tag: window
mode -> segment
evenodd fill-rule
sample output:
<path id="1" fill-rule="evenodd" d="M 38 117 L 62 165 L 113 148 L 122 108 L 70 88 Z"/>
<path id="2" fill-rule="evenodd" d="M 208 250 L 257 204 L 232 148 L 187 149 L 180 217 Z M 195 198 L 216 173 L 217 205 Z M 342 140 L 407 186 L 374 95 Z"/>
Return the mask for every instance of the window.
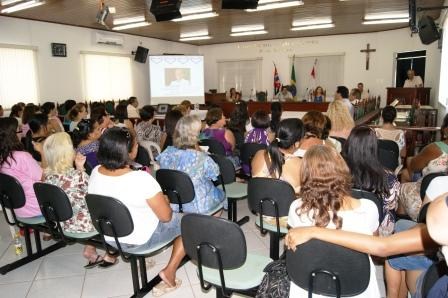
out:
<path id="1" fill-rule="evenodd" d="M 2 47 L 0 44 L 0 103 L 4 108 L 8 108 L 20 101 L 27 103 L 37 103 L 38 99 L 37 77 L 35 52 L 33 49 L 29 49 L 9 47 Z"/>
<path id="2" fill-rule="evenodd" d="M 442 48 L 441 69 L 440 73 L 439 94 L 439 103 L 448 109 L 448 87 L 447 83 L 448 79 L 448 17 L 446 17 L 444 22 L 443 29 L 443 36 L 442 41 L 443 43 Z"/>
<path id="3" fill-rule="evenodd" d="M 232 60 L 218 61 L 218 68 L 219 90 L 221 92 L 228 92 L 230 88 L 234 87 L 237 91 L 242 93 L 242 98 L 245 99 L 255 98 L 256 91 L 261 91 L 261 82 L 262 60 L 260 57 L 259 59 L 247 60 Z"/>
<path id="4" fill-rule="evenodd" d="M 395 84 L 395 87 L 403 87 L 404 83 L 407 78 L 407 72 L 410 68 L 414 70 L 416 75 L 420 76 L 425 83 L 425 76 L 426 54 L 426 50 L 421 51 L 413 51 L 397 53 L 396 58 Z"/>
<path id="5" fill-rule="evenodd" d="M 128 98 L 133 95 L 132 79 L 131 74 L 131 61 L 130 57 L 123 55 L 113 55 L 90 53 L 83 53 L 84 69 L 84 84 L 86 100 L 94 101 L 101 100 L 111 100 Z"/>
<path id="6" fill-rule="evenodd" d="M 297 99 L 307 99 L 310 92 L 314 90 L 317 86 L 321 86 L 326 92 L 327 100 L 333 98 L 337 86 L 343 85 L 344 79 L 344 54 L 330 54 L 332 55 L 318 56 L 295 57 L 294 62 L 296 77 Z M 314 78 L 312 75 L 313 65 L 314 67 Z"/>

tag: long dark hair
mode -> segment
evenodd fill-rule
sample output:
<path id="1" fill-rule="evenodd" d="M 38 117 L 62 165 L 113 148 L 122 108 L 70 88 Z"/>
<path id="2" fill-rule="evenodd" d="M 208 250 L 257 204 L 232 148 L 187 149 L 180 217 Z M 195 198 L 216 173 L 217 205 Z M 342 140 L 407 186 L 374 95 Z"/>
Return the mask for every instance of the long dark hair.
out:
<path id="1" fill-rule="evenodd" d="M 249 118 L 247 103 L 243 101 L 238 101 L 235 105 L 235 109 L 231 112 L 229 122 L 227 126 L 231 131 L 238 131 L 242 133 L 246 133 L 246 129 L 245 127 L 247 122 Z"/>
<path id="2" fill-rule="evenodd" d="M 348 138 L 343 147 L 342 154 L 347 163 L 353 178 L 353 187 L 374 192 L 382 195 L 389 194 L 389 190 L 387 184 L 386 172 L 384 168 L 381 164 L 378 157 L 378 141 L 374 130 L 367 126 L 358 126 L 353 128 Z"/>
<path id="3" fill-rule="evenodd" d="M 300 119 L 291 118 L 280 121 L 278 128 L 275 135 L 275 139 L 272 141 L 268 147 L 267 152 L 269 155 L 271 162 L 269 169 L 269 173 L 272 175 L 278 172 L 278 177 L 280 177 L 282 173 L 282 167 L 285 162 L 284 154 L 279 149 L 287 149 L 294 145 L 294 144 L 302 139 L 304 133 L 303 124 Z"/>
<path id="4" fill-rule="evenodd" d="M 128 105 L 124 102 L 119 104 L 118 104 L 115 110 L 115 117 L 118 121 L 120 123 L 124 123 L 124 120 L 128 119 L 127 106 Z"/>
<path id="5" fill-rule="evenodd" d="M 170 110 L 165 116 L 165 122 L 164 120 L 165 127 L 166 139 L 162 149 L 162 151 L 173 144 L 173 140 L 172 137 L 174 133 L 176 125 L 179 119 L 183 117 L 182 113 L 178 110 Z"/>
<path id="6" fill-rule="evenodd" d="M 24 107 L 22 117 L 22 122 L 23 124 L 27 124 L 34 116 L 36 113 L 38 109 L 36 105 L 32 104 L 29 104 Z"/>
<path id="7" fill-rule="evenodd" d="M 100 139 L 98 152 L 97 156 L 99 163 L 109 170 L 114 170 L 121 169 L 125 167 L 130 163 L 130 159 L 129 154 L 132 151 L 133 139 L 132 135 L 127 128 L 122 128 L 114 127 L 109 129 L 104 132 Z"/>
<path id="8" fill-rule="evenodd" d="M 272 103 L 271 104 L 271 120 L 270 127 L 273 132 L 277 131 L 277 128 L 281 119 L 282 111 L 282 107 L 280 102 L 274 102 Z"/>
<path id="9" fill-rule="evenodd" d="M 43 113 L 47 115 L 49 115 L 50 112 L 54 109 L 55 109 L 56 105 L 52 102 L 45 102 L 41 107 L 42 114 Z"/>
<path id="10" fill-rule="evenodd" d="M 84 119 L 79 122 L 75 128 L 72 133 L 72 138 L 74 147 L 77 148 L 82 141 L 88 139 L 89 134 L 93 132 L 95 128 L 95 123 L 98 123 L 98 121 Z"/>
<path id="11" fill-rule="evenodd" d="M 18 104 L 14 104 L 11 108 L 11 111 L 9 117 L 20 117 L 20 112 L 24 111 L 22 106 Z"/>
<path id="12" fill-rule="evenodd" d="M 12 155 L 14 151 L 23 151 L 23 146 L 17 136 L 18 122 L 16 118 L 0 118 L 0 167 L 7 162 L 8 166 L 12 164 L 7 160 L 10 156 L 14 161 L 13 155 Z"/>

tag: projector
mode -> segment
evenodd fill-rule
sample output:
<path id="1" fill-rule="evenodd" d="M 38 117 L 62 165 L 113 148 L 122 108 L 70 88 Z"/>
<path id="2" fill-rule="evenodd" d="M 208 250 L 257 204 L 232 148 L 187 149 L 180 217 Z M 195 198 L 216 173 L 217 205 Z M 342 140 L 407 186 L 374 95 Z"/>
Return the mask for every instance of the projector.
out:
<path id="1" fill-rule="evenodd" d="M 109 14 L 109 7 L 105 5 L 103 5 L 96 15 L 96 19 L 97 23 L 102 24 L 100 25 L 106 26 L 105 20 Z"/>

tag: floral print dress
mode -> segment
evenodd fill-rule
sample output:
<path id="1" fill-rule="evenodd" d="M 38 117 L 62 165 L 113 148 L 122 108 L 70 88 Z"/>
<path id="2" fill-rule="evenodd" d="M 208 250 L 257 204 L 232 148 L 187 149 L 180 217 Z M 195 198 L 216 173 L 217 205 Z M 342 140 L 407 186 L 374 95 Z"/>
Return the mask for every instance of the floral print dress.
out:
<path id="1" fill-rule="evenodd" d="M 217 164 L 206 153 L 191 149 L 182 150 L 169 145 L 156 159 L 159 163 L 161 169 L 169 169 L 178 170 L 187 173 L 191 179 L 194 185 L 195 197 L 193 201 L 187 204 L 182 205 L 184 212 L 189 213 L 207 213 L 215 209 L 220 205 L 222 205 L 225 198 L 224 192 L 216 187 L 212 181 L 217 180 L 220 172 Z M 178 213 L 178 204 L 171 204 L 172 209 Z"/>
<path id="2" fill-rule="evenodd" d="M 70 201 L 73 211 L 73 217 L 63 223 L 63 227 L 64 231 L 72 233 L 85 233 L 92 232 L 95 230 L 86 204 L 85 197 L 87 193 L 89 176 L 84 172 L 72 168 L 63 174 L 48 174 L 45 178 L 45 182 L 59 187 L 65 191 Z"/>

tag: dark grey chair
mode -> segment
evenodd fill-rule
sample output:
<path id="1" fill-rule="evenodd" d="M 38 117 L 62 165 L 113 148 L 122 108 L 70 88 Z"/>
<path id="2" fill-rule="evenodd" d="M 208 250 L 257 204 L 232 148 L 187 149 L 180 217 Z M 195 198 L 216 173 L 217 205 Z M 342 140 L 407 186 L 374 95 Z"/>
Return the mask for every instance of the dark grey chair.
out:
<path id="1" fill-rule="evenodd" d="M 186 253 L 198 265 L 198 273 L 201 285 L 204 290 L 209 290 L 213 285 L 216 289 L 216 297 L 229 297 L 235 292 L 244 294 L 254 298 L 257 288 L 261 282 L 264 275 L 263 270 L 267 264 L 271 262 L 271 259 L 260 255 L 252 254 L 247 253 L 246 241 L 242 230 L 237 224 L 222 218 L 213 217 L 199 214 L 188 214 L 182 217 L 181 226 L 182 239 Z"/>
<path id="2" fill-rule="evenodd" d="M 299 287 L 308 291 L 309 298 L 314 294 L 336 297 L 348 297 L 361 294 L 367 289 L 370 279 L 370 263 L 368 255 L 339 246 L 318 240 L 313 239 L 297 247 L 296 251 L 287 250 L 286 255 L 286 263 L 288 275 L 293 283 Z"/>
<path id="3" fill-rule="evenodd" d="M 381 164 L 384 167 L 388 169 L 393 172 L 395 171 L 399 164 L 398 157 L 399 159 L 399 154 L 393 151 L 387 150 L 382 148 L 378 148 L 378 158 Z"/>
<path id="4" fill-rule="evenodd" d="M 242 145 L 240 155 L 241 163 L 249 166 L 250 169 L 252 159 L 259 150 L 263 150 L 267 148 L 268 147 L 264 144 L 252 143 L 246 143 Z M 251 176 L 251 172 L 250 170 L 250 175 L 248 176 Z"/>
<path id="5" fill-rule="evenodd" d="M 444 259 L 440 261 L 436 262 L 428 268 L 423 278 L 422 288 L 421 292 L 423 297 L 427 298 L 430 291 L 434 285 L 440 278 L 448 276 L 448 268 Z"/>
<path id="6" fill-rule="evenodd" d="M 279 248 L 280 238 L 282 237 L 288 232 L 286 228 L 280 227 L 279 218 L 282 217 L 288 216 L 290 205 L 296 198 L 293 187 L 287 182 L 277 179 L 256 177 L 249 180 L 248 187 L 248 201 L 250 210 L 259 215 L 256 221 L 256 225 L 259 226 L 262 234 L 270 233 L 270 257 L 276 261 L 279 257 Z M 271 225 L 263 220 L 263 215 L 273 217 L 276 219 L 276 225 Z"/>
<path id="7" fill-rule="evenodd" d="M 378 210 L 379 220 L 380 224 L 382 222 L 384 218 L 383 205 L 383 200 L 376 194 L 372 192 L 355 188 L 352 188 L 352 190 L 351 194 L 353 198 L 360 199 L 366 199 L 372 201 L 376 206 Z"/>
<path id="8" fill-rule="evenodd" d="M 225 156 L 226 154 L 224 147 L 220 142 L 215 139 L 211 138 L 207 139 L 204 139 L 199 142 L 199 145 L 202 146 L 208 146 L 208 152 L 211 153 Z"/>
<path id="9" fill-rule="evenodd" d="M 40 231 L 49 232 L 49 227 L 45 225 L 45 218 L 42 216 L 27 218 L 18 217 L 15 212 L 15 209 L 19 209 L 25 206 L 26 198 L 22 187 L 18 180 L 11 176 L 0 173 L 0 203 L 6 222 L 12 226 L 16 225 L 20 228 L 23 228 L 25 241 L 25 245 L 27 256 L 11 263 L 5 265 L 0 268 L 0 274 L 4 275 L 13 270 L 29 263 L 58 249 L 65 246 L 64 242 L 60 241 L 42 250 L 40 235 Z M 33 251 L 30 234 L 30 229 L 34 229 L 34 239 L 36 252 Z M 11 216 L 6 212 L 6 208 L 10 210 Z"/>

